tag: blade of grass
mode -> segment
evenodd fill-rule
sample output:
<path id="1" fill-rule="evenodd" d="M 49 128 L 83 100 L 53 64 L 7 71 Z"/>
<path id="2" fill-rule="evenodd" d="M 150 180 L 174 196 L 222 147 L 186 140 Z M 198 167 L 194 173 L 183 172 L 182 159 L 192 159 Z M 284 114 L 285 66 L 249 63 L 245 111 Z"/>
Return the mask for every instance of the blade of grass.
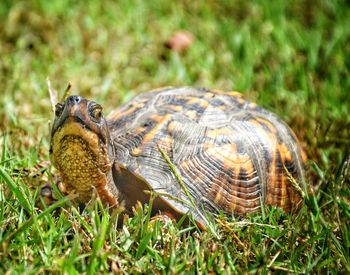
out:
<path id="1" fill-rule="evenodd" d="M 139 259 L 144 251 L 145 251 L 150 240 L 152 236 L 152 232 L 147 231 L 149 232 L 145 233 L 141 240 L 137 250 L 136 255 L 135 254 L 136 259 Z"/>
<path id="2" fill-rule="evenodd" d="M 6 132 L 3 136 L 2 141 L 3 139 L 2 143 L 2 147 L 1 160 L 1 164 L 5 162 L 6 158 L 7 148 L 7 136 Z"/>
<path id="3" fill-rule="evenodd" d="M 71 87 L 72 87 L 71 83 L 68 83 L 68 84 L 63 94 L 61 101 L 64 101 L 66 99 L 70 92 Z"/>
<path id="4" fill-rule="evenodd" d="M 95 236 L 95 240 L 93 243 L 93 247 L 92 254 L 89 260 L 90 260 L 87 271 L 87 274 L 95 274 L 98 263 L 97 258 L 99 254 L 103 247 L 106 237 L 107 229 L 109 224 L 108 219 L 108 215 L 105 213 L 103 213 L 102 216 L 98 233 Z"/>
<path id="5" fill-rule="evenodd" d="M 56 209 L 62 206 L 71 200 L 67 197 L 66 197 L 53 204 L 42 212 L 40 214 L 36 215 L 33 214 L 28 220 L 21 224 L 19 228 L 16 230 L 7 235 L 1 240 L 0 241 L 0 245 L 3 250 L 6 251 L 7 243 L 12 239 L 18 234 L 19 234 L 29 227 L 33 224 L 35 220 L 37 221 L 50 213 Z"/>
<path id="6" fill-rule="evenodd" d="M 217 233 L 215 231 L 211 224 L 208 220 L 202 213 L 198 208 L 191 195 L 187 189 L 186 186 L 182 180 L 182 179 L 173 163 L 172 163 L 170 159 L 165 152 L 165 151 L 162 150 L 158 144 L 158 149 L 163 157 L 167 163 L 169 167 L 173 173 L 177 181 L 178 181 L 186 195 L 190 201 L 191 205 L 196 211 L 206 224 L 213 235 L 218 239 L 219 239 L 219 237 Z"/>
<path id="7" fill-rule="evenodd" d="M 46 80 L 49 93 L 50 100 L 51 106 L 53 113 L 55 112 L 55 108 L 57 101 L 57 93 L 52 87 L 51 83 L 49 79 L 49 77 L 47 77 Z"/>
<path id="8" fill-rule="evenodd" d="M 20 186 L 20 185 L 15 182 L 5 170 L 1 167 L 0 168 L 0 176 L 4 181 L 8 187 L 13 193 L 22 207 L 30 214 L 33 213 L 33 209 L 26 195 Z"/>

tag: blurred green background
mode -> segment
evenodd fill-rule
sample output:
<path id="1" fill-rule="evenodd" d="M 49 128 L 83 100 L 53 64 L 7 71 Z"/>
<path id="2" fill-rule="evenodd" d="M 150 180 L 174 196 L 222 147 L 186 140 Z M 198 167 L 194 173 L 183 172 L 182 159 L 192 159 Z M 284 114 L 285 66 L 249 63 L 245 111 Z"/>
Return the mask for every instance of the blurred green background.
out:
<path id="1" fill-rule="evenodd" d="M 41 127 L 52 117 L 46 82 L 48 76 L 55 88 L 62 92 L 70 81 L 73 86 L 72 92 L 92 98 L 104 105 L 107 112 L 141 92 L 157 87 L 191 85 L 228 90 L 235 90 L 245 93 L 246 97 L 276 112 L 292 126 L 304 144 L 311 153 L 317 155 L 319 144 L 335 138 L 343 139 L 348 137 L 350 99 L 349 94 L 350 81 L 349 72 L 350 49 L 349 44 L 350 20 L 348 3 L 341 1 L 223 1 L 74 1 L 67 0 L 45 1 L 12 1 L 2 0 L 0 6 L 0 47 L 1 61 L 0 66 L 1 114 L 4 118 L 0 123 L 1 130 L 17 127 L 23 130 L 34 130 L 39 139 L 49 133 Z M 175 32 L 183 29 L 193 34 L 194 41 L 187 51 L 181 54 L 165 49 L 164 43 Z M 333 129 L 335 136 L 326 137 Z"/>
<path id="2" fill-rule="evenodd" d="M 349 272 L 350 226 L 349 188 L 350 102 L 350 1 L 295 0 L 257 1 L 234 0 L 230 1 L 100 1 L 44 0 L 18 1 L 0 0 L 0 117 L 1 167 L 22 186 L 33 186 L 35 179 L 21 176 L 37 172 L 37 165 L 48 159 L 49 129 L 53 114 L 46 82 L 47 76 L 61 98 L 68 83 L 72 83 L 72 92 L 88 97 L 102 104 L 106 114 L 139 93 L 158 87 L 191 85 L 226 90 L 236 90 L 277 114 L 287 122 L 296 133 L 308 156 L 309 184 L 315 187 L 314 195 L 299 216 L 300 224 L 294 227 L 293 223 L 284 226 L 290 235 L 283 230 L 274 232 L 251 228 L 247 236 L 241 230 L 236 232 L 250 253 L 223 244 L 213 250 L 219 251 L 212 261 L 216 263 L 216 268 L 210 269 L 207 251 L 210 237 L 204 240 L 189 236 L 179 245 L 177 260 L 145 255 L 152 258 L 152 268 L 163 272 L 211 270 L 217 272 L 231 272 L 280 270 L 286 272 L 334 271 Z M 33 272 L 64 269 L 61 259 L 66 259 L 63 252 L 57 251 L 48 257 L 30 258 L 27 251 L 46 251 L 48 247 L 42 239 L 42 247 L 27 243 L 32 233 L 29 228 L 13 242 L 11 256 L 0 250 L 0 267 L 5 270 L 18 264 L 17 272 L 25 270 Z M 0 194 L 0 231 L 8 232 L 23 222 L 18 216 L 21 208 L 13 197 Z M 194 41 L 184 53 L 165 48 L 164 44 L 178 30 L 185 30 L 192 34 Z M 121 256 L 126 266 L 136 267 L 129 272 L 144 272 L 148 265 L 135 265 L 133 253 Z M 269 237 L 278 239 L 277 235 L 282 238 L 280 251 L 272 244 L 257 248 Z M 86 272 L 86 265 L 77 266 L 72 257 L 67 271 Z M 110 271 L 108 264 L 98 257 L 100 263 L 88 270 Z M 195 260 L 185 257 L 190 249 L 198 249 Z M 62 251 L 70 251 L 70 244 L 62 244 Z M 120 232 L 120 238 L 132 238 L 125 233 Z M 294 233 L 303 236 L 297 243 Z M 175 235 L 180 239 L 183 233 L 176 230 Z M 196 263 L 196 269 L 191 269 L 191 261 Z M 140 236 L 135 233 L 135 244 Z M 257 222 L 272 222 L 264 219 Z M 268 266 L 274 256 L 274 263 Z M 53 226 L 59 227 L 51 220 Z M 296 243 L 304 245 L 295 247 Z"/>

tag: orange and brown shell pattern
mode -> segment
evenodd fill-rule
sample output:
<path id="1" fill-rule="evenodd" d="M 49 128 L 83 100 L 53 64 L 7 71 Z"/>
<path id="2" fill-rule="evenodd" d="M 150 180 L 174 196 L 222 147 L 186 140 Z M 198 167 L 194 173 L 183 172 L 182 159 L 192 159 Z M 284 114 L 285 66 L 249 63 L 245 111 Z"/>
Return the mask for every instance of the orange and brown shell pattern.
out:
<path id="1" fill-rule="evenodd" d="M 195 203 L 197 208 L 205 212 L 217 212 L 222 211 L 228 214 L 242 214 L 258 211 L 262 204 L 279 206 L 285 211 L 290 211 L 298 206 L 301 201 L 300 195 L 291 181 L 291 177 L 297 182 L 303 181 L 303 153 L 294 134 L 288 126 L 272 113 L 243 98 L 239 93 L 186 87 L 182 88 L 167 88 L 143 94 L 111 113 L 107 118 L 109 132 L 114 146 L 115 162 L 114 181 L 121 195 L 126 201 L 131 197 L 137 198 L 142 191 L 138 182 L 144 182 L 148 189 L 161 194 L 163 201 L 171 208 L 180 213 L 192 212 L 195 218 L 201 222 L 201 216 L 192 211 L 191 202 Z M 185 186 L 181 185 L 161 153 L 160 149 L 168 156 L 181 178 Z M 186 193 L 190 193 L 191 201 Z"/>

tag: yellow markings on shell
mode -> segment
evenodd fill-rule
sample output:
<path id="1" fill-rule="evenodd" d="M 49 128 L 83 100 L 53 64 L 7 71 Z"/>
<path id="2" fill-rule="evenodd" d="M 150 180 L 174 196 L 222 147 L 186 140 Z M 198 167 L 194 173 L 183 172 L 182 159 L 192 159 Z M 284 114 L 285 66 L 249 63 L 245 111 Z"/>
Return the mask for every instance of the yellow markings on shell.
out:
<path id="1" fill-rule="evenodd" d="M 191 105 L 196 104 L 200 102 L 200 99 L 197 97 L 191 97 L 191 98 L 187 100 L 186 105 Z"/>
<path id="2" fill-rule="evenodd" d="M 229 109 L 229 108 L 226 104 L 221 106 L 215 107 L 220 110 L 225 111 L 228 109 Z"/>
<path id="3" fill-rule="evenodd" d="M 260 117 L 259 117 L 254 118 L 258 121 L 258 123 L 265 125 L 272 133 L 276 134 L 277 132 L 277 131 L 274 125 L 268 120 Z"/>
<path id="4" fill-rule="evenodd" d="M 212 89 L 210 90 L 217 94 L 221 95 L 225 95 L 234 97 L 238 97 L 238 98 L 242 97 L 242 94 L 236 91 L 225 91 L 214 89 Z"/>
<path id="5" fill-rule="evenodd" d="M 270 173 L 270 183 L 268 186 L 266 204 L 273 205 L 277 205 L 283 209 L 286 209 L 288 201 L 292 199 L 288 197 L 288 187 L 287 174 L 284 167 L 281 168 L 281 171 L 277 171 L 276 154 L 279 152 L 281 165 L 283 165 L 287 162 L 292 162 L 293 160 L 292 154 L 289 150 L 285 144 L 281 143 L 282 144 L 276 144 L 272 154 L 272 162 L 271 160 L 269 175 Z M 276 190 L 277 186 L 281 191 L 280 198 L 279 198 L 273 193 L 268 190 Z M 279 173 L 281 181 L 277 183 L 277 173 Z"/>
<path id="6" fill-rule="evenodd" d="M 292 160 L 292 154 L 284 143 L 282 143 L 277 145 L 277 149 L 280 153 L 282 160 L 283 160 L 282 163 L 287 162 L 291 162 Z"/>
<path id="7" fill-rule="evenodd" d="M 190 111 L 186 111 L 185 114 L 187 117 L 193 120 L 197 118 L 197 112 L 194 110 L 188 110 Z"/>
<path id="8" fill-rule="evenodd" d="M 286 206 L 287 200 L 288 200 L 293 204 L 301 200 L 297 192 L 289 181 L 288 175 L 286 171 L 285 172 L 285 167 L 283 167 L 282 183 L 281 184 L 282 192 L 282 196 L 281 207 L 284 209 Z M 280 152 L 281 158 L 282 163 L 284 164 L 288 162 L 291 163 L 293 160 L 292 154 L 288 149 L 285 144 L 278 144 L 277 149 Z M 289 195 L 288 193 L 288 189 L 289 189 L 291 193 Z"/>
<path id="9" fill-rule="evenodd" d="M 206 153 L 214 158 L 219 160 L 223 163 L 228 162 L 226 161 L 231 161 L 235 158 L 237 158 L 237 154 L 236 149 L 237 148 L 235 144 L 225 144 L 221 146 L 212 146 L 206 150 Z M 225 167 L 229 167 L 227 166 L 225 165 Z"/>
<path id="10" fill-rule="evenodd" d="M 174 134 L 175 132 L 176 122 L 171 122 L 170 124 L 169 122 L 167 129 L 170 134 Z"/>
<path id="11" fill-rule="evenodd" d="M 200 107 L 205 108 L 207 108 L 209 106 L 209 102 L 205 100 L 201 100 L 199 103 Z"/>
<path id="12" fill-rule="evenodd" d="M 221 128 L 210 130 L 207 131 L 207 137 L 215 139 L 218 136 L 233 136 L 234 134 L 233 130 L 232 130 L 228 127 L 225 127 Z"/>
<path id="13" fill-rule="evenodd" d="M 147 127 L 143 126 L 141 126 L 133 129 L 133 133 L 138 134 L 142 133 L 143 132 L 144 132 Z"/>
<path id="14" fill-rule="evenodd" d="M 160 146 L 162 146 L 162 150 L 163 149 L 171 146 L 168 145 L 172 144 L 173 140 L 174 139 L 170 136 L 166 136 L 162 137 L 162 138 L 158 140 L 157 144 Z"/>
<path id="15" fill-rule="evenodd" d="M 236 97 L 236 99 L 239 103 L 239 104 L 243 105 L 246 101 L 243 97 Z"/>
<path id="16" fill-rule="evenodd" d="M 256 117 L 249 119 L 248 122 L 258 127 L 261 127 L 261 125 L 256 118 Z"/>
<path id="17" fill-rule="evenodd" d="M 237 154 L 237 146 L 234 144 L 226 144 L 219 147 L 212 147 L 207 149 L 206 151 L 208 155 L 215 159 L 222 164 L 224 170 L 229 171 L 233 171 L 237 181 L 239 179 L 240 175 L 241 168 L 244 168 L 248 175 L 254 171 L 254 167 L 252 161 L 248 155 L 244 154 Z M 215 194 L 214 201 L 216 203 L 220 203 L 222 199 L 222 191 L 223 187 L 221 185 Z M 231 198 L 230 202 L 227 206 L 230 211 L 235 209 L 236 205 L 235 200 Z M 232 194 L 236 192 L 232 190 L 230 191 L 232 192 L 231 196 L 235 196 L 240 197 L 236 194 Z M 225 184 L 225 179 L 222 179 L 222 184 Z"/>
<path id="18" fill-rule="evenodd" d="M 164 86 L 162 87 L 156 88 L 151 90 L 150 93 L 156 93 L 172 89 L 174 89 L 174 87 L 172 86 Z"/>
<path id="19" fill-rule="evenodd" d="M 214 198 L 214 202 L 218 204 L 221 202 L 222 198 L 222 187 L 220 187 L 220 189 L 216 191 L 216 194 Z"/>
<path id="20" fill-rule="evenodd" d="M 164 136 L 157 141 L 157 144 L 159 148 L 161 148 L 170 158 L 171 150 L 173 147 L 173 141 L 174 141 L 172 137 L 168 135 L 166 136 Z"/>
<path id="21" fill-rule="evenodd" d="M 209 98 L 213 98 L 215 95 L 211 92 L 206 92 L 204 95 L 204 97 Z"/>
<path id="22" fill-rule="evenodd" d="M 196 97 L 193 97 L 189 99 L 186 103 L 187 107 L 188 106 L 192 105 L 197 104 L 201 107 L 203 108 L 207 108 L 209 105 L 208 101 L 205 99 L 200 98 Z"/>
<path id="23" fill-rule="evenodd" d="M 168 114 L 164 116 L 156 116 L 156 115 L 149 117 L 152 119 L 156 121 L 157 123 L 154 128 L 145 135 L 139 146 L 133 149 L 131 153 L 134 156 L 138 156 L 142 153 L 144 146 L 152 140 L 159 132 L 159 131 L 163 126 L 166 123 L 170 120 L 171 116 L 172 115 Z"/>
<path id="24" fill-rule="evenodd" d="M 258 107 L 256 103 L 252 102 L 250 102 L 249 105 L 250 108 L 254 109 Z"/>
<path id="25" fill-rule="evenodd" d="M 137 104 L 134 104 L 129 108 L 125 111 L 124 112 L 118 111 L 113 112 L 109 115 L 107 119 L 110 120 L 114 121 L 119 119 L 125 116 L 127 116 L 131 114 L 137 110 L 143 108 L 145 104 L 142 102 L 137 102 Z"/>
<path id="26" fill-rule="evenodd" d="M 181 112 L 183 110 L 183 106 L 179 105 L 169 105 L 166 107 L 172 110 L 177 112 Z"/>
<path id="27" fill-rule="evenodd" d="M 287 185 L 286 178 L 287 176 L 285 170 L 284 171 L 285 168 L 283 166 L 281 173 L 282 174 L 281 179 L 281 187 L 280 185 L 281 191 L 281 197 L 280 206 L 283 210 L 284 209 L 287 202 Z M 281 160 L 282 165 L 283 164 L 287 161 L 289 162 L 292 160 L 292 156 L 291 153 L 285 145 L 285 144 L 282 143 L 277 145 L 276 150 L 279 151 Z"/>
<path id="28" fill-rule="evenodd" d="M 248 119 L 249 123 L 250 123 L 258 127 L 259 127 L 259 129 L 263 128 L 264 130 L 263 125 L 267 127 L 271 133 L 275 136 L 277 133 L 277 131 L 273 124 L 268 120 L 265 119 L 261 117 L 255 117 L 249 120 Z M 266 130 L 265 131 L 266 133 Z"/>
<path id="29" fill-rule="evenodd" d="M 305 151 L 301 148 L 301 158 L 303 163 L 306 163 L 307 161 L 307 155 Z"/>
<path id="30" fill-rule="evenodd" d="M 269 174 L 269 182 L 267 185 L 266 195 L 265 202 L 268 205 L 275 205 L 275 203 L 273 199 L 276 198 L 271 194 L 271 190 L 273 190 L 275 189 L 276 181 L 276 155 L 275 150 L 273 150 L 270 155 L 271 155 L 271 161 L 269 169 L 270 169 Z"/>
<path id="31" fill-rule="evenodd" d="M 278 132 L 275 126 L 269 121 L 261 117 L 256 117 L 248 121 L 255 126 L 255 129 L 262 138 L 267 141 L 270 141 L 271 151 L 271 161 L 269 169 L 269 183 L 267 187 L 266 204 L 271 205 L 277 205 L 284 209 L 287 208 L 290 200 L 288 192 L 288 185 L 287 174 L 284 167 L 278 169 L 277 165 L 283 165 L 287 162 L 293 162 L 293 154 L 284 143 L 277 143 L 277 138 L 276 136 Z M 276 155 L 279 154 L 280 158 L 279 163 L 277 163 Z"/>

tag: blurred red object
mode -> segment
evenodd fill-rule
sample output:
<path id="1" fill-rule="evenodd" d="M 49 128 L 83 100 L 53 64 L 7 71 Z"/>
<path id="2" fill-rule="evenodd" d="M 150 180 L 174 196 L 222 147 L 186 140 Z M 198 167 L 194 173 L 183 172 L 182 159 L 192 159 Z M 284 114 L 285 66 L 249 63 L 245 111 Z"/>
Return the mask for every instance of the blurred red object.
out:
<path id="1" fill-rule="evenodd" d="M 193 36 L 190 32 L 182 30 L 174 33 L 165 43 L 165 47 L 175 52 L 183 52 L 187 50 L 190 47 L 194 40 Z"/>

